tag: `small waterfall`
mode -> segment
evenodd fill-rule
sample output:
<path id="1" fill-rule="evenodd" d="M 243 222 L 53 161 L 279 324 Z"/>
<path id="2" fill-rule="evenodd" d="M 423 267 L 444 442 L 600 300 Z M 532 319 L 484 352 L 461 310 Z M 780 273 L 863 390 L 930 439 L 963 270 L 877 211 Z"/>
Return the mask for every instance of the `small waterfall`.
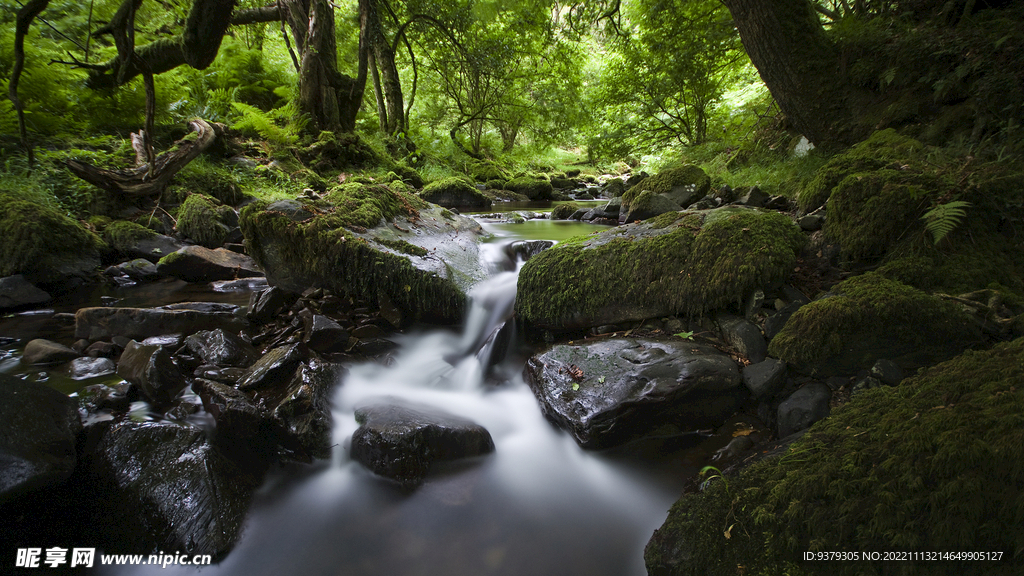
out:
<path id="1" fill-rule="evenodd" d="M 655 472 L 638 469 L 634 464 L 581 450 L 569 435 L 549 424 L 521 374 L 523 364 L 507 351 L 516 345 L 514 326 L 505 325 L 512 313 L 519 266 L 500 243 L 484 246 L 495 274 L 471 291 L 472 305 L 462 334 L 440 329 L 396 336 L 399 349 L 389 365 L 372 362 L 353 366 L 334 396 L 334 460 L 299 474 L 282 474 L 278 482 L 270 481 L 249 515 L 243 537 L 222 563 L 202 569 L 204 575 L 344 574 L 354 576 L 441 574 L 448 576 L 588 574 L 594 576 L 639 576 L 645 574 L 643 548 L 681 489 L 681 480 L 667 482 Z M 436 467 L 423 485 L 410 494 L 396 489 L 349 458 L 347 445 L 356 427 L 354 408 L 382 397 L 395 397 L 413 403 L 433 406 L 481 424 L 490 432 L 497 450 L 491 455 Z M 166 570 L 137 568 L 105 571 L 116 574 L 195 574 L 189 569 L 170 567 Z M 490 369 L 496 366 L 501 376 L 500 386 L 486 381 Z"/>

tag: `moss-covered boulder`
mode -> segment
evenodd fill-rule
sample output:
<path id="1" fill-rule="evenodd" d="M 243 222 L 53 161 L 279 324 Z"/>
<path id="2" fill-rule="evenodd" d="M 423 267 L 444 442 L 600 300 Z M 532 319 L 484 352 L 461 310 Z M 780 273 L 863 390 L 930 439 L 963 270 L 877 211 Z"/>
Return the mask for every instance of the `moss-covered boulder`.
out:
<path id="1" fill-rule="evenodd" d="M 869 369 L 877 359 L 891 359 L 905 369 L 914 369 L 943 361 L 980 342 L 980 334 L 967 315 L 956 305 L 875 273 L 868 273 L 837 284 L 826 296 L 800 308 L 772 340 L 769 346 L 769 355 L 786 361 L 799 372 L 825 376 L 853 374 L 862 369 Z"/>
<path id="2" fill-rule="evenodd" d="M 630 202 L 626 203 L 626 196 L 623 196 L 623 201 L 620 207 L 619 220 L 623 222 L 632 222 L 644 220 L 670 212 L 678 212 L 683 207 L 668 198 L 666 194 L 657 194 L 649 190 L 645 190 L 638 195 L 632 198 Z"/>
<path id="3" fill-rule="evenodd" d="M 984 351 L 970 351 L 904 381 L 897 387 L 879 387 L 858 395 L 774 457 L 758 462 L 736 475 L 711 481 L 703 492 L 684 495 L 672 508 L 666 521 L 648 543 L 645 556 L 649 575 L 736 574 L 739 565 L 750 575 L 773 574 L 901 575 L 922 574 L 1019 574 L 1024 563 L 1024 502 L 1019 495 L 1024 471 L 1024 338 Z M 911 556 L 905 560 L 803 561 L 805 552 L 881 553 L 885 551 L 1002 552 L 998 560 L 947 559 L 937 561 L 925 556 Z"/>
<path id="4" fill-rule="evenodd" d="M 575 202 L 567 202 L 555 206 L 551 212 L 550 219 L 555 220 L 565 220 L 572 216 L 581 207 Z"/>
<path id="5" fill-rule="evenodd" d="M 924 230 L 924 224 L 920 218 L 930 203 L 946 186 L 940 177 L 926 174 L 917 174 L 897 170 L 884 169 L 847 176 L 833 191 L 828 205 L 828 217 L 825 223 L 824 232 L 827 238 L 839 244 L 845 257 L 855 260 L 880 258 L 901 239 Z"/>
<path id="6" fill-rule="evenodd" d="M 683 313 L 697 314 L 735 304 L 753 290 L 779 283 L 791 273 L 798 252 L 806 239 L 789 218 L 779 213 L 733 207 L 709 211 L 672 213 L 638 224 L 632 224 L 587 236 L 573 238 L 537 255 L 525 264 L 519 277 L 516 310 L 518 317 L 538 327 L 555 330 L 568 330 Z"/>
<path id="7" fill-rule="evenodd" d="M 70 276 L 85 276 L 91 274 L 100 264 L 99 254 L 105 244 L 97 235 L 87 230 L 78 223 L 54 208 L 25 200 L 16 200 L 6 195 L 0 195 L 0 273 L 0 277 L 22 274 L 29 282 L 45 284 L 59 282 Z"/>
<path id="8" fill-rule="evenodd" d="M 479 182 L 486 182 L 494 180 L 508 181 L 510 175 L 499 166 L 492 162 L 486 160 L 482 160 L 473 163 L 468 166 L 466 172 Z"/>
<path id="9" fill-rule="evenodd" d="M 798 207 L 801 212 L 810 212 L 824 205 L 832 193 L 833 189 L 851 175 L 878 170 L 888 166 L 898 170 L 918 155 L 923 148 L 922 144 L 916 140 L 900 135 L 893 128 L 876 132 L 866 140 L 839 154 L 829 160 L 804 187 L 798 195 Z"/>
<path id="10" fill-rule="evenodd" d="M 645 178 L 627 190 L 623 195 L 623 209 L 629 209 L 632 203 L 645 192 L 655 195 L 671 194 L 674 189 L 684 189 L 688 192 L 687 197 L 692 197 L 692 202 L 705 196 L 710 189 L 710 179 L 702 169 L 694 165 L 685 165 L 680 167 L 665 170 L 653 176 Z"/>
<path id="11" fill-rule="evenodd" d="M 420 195 L 426 201 L 446 207 L 461 207 L 486 208 L 491 205 L 491 199 L 461 178 L 455 177 L 450 177 L 426 185 Z"/>
<path id="12" fill-rule="evenodd" d="M 461 320 L 466 305 L 466 290 L 487 275 L 480 263 L 478 243 L 483 231 L 476 222 L 425 202 L 414 194 L 378 185 L 348 184 L 334 188 L 322 201 L 306 203 L 306 210 L 285 212 L 271 209 L 265 201 L 254 202 L 242 211 L 241 225 L 250 254 L 266 273 L 270 283 L 300 292 L 311 286 L 327 287 L 338 293 L 362 297 L 372 302 L 390 301 L 401 311 L 405 319 L 453 323 Z"/>
<path id="13" fill-rule="evenodd" d="M 231 208 L 220 204 L 213 198 L 202 194 L 192 194 L 183 202 L 178 211 L 177 218 L 177 227 L 180 232 L 203 246 L 211 249 L 220 247 L 231 232 L 231 227 L 225 222 L 230 222 L 235 214 Z"/>
<path id="14" fill-rule="evenodd" d="M 113 250 L 122 254 L 128 254 L 140 241 L 156 237 L 157 233 L 151 229 L 130 221 L 120 220 L 109 224 L 103 230 L 102 237 Z"/>
<path id="15" fill-rule="evenodd" d="M 548 200 L 552 199 L 553 189 L 551 182 L 545 177 L 536 175 L 532 176 L 528 175 L 518 177 L 508 181 L 505 184 L 505 189 L 520 194 L 524 195 L 531 200 Z"/>

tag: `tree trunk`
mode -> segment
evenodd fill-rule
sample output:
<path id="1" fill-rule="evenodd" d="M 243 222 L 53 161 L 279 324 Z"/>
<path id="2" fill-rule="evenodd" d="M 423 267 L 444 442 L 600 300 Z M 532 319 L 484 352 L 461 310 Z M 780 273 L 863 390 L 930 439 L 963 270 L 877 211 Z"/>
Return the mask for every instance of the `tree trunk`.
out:
<path id="1" fill-rule="evenodd" d="M 359 0 L 360 21 L 359 70 L 355 79 L 338 72 L 336 67 L 337 55 L 333 7 L 328 0 L 284 0 L 282 4 L 286 11 L 286 18 L 300 54 L 299 111 L 309 117 L 310 125 L 306 128 L 315 134 L 324 131 L 352 131 L 355 127 L 355 118 L 361 104 L 366 82 L 368 63 L 367 23 L 370 0 Z"/>
<path id="2" fill-rule="evenodd" d="M 841 67 L 838 51 L 826 36 L 812 5 L 808 0 L 723 0 L 723 4 L 729 9 L 748 55 L 774 98 L 794 128 L 819 147 L 842 146 L 859 142 L 866 134 L 865 126 L 857 121 L 858 106 L 868 95 L 852 86 Z"/>
<path id="3" fill-rule="evenodd" d="M 49 0 L 31 0 L 19 9 L 16 18 L 16 28 L 14 54 L 15 60 L 8 87 L 8 95 L 17 113 L 21 143 L 26 150 L 30 166 L 34 165 L 34 155 L 33 150 L 28 141 L 23 105 L 18 97 L 17 92 L 20 77 L 24 68 L 24 40 L 33 19 L 47 7 Z"/>
<path id="4" fill-rule="evenodd" d="M 377 4 L 378 0 L 369 0 L 368 5 L 367 31 L 372 54 L 379 77 L 380 91 L 384 98 L 383 107 L 385 111 L 386 121 L 382 127 L 383 131 L 389 135 L 393 135 L 399 132 L 405 132 L 404 100 L 399 76 L 395 60 L 395 53 L 394 48 L 389 42 L 383 31 Z"/>

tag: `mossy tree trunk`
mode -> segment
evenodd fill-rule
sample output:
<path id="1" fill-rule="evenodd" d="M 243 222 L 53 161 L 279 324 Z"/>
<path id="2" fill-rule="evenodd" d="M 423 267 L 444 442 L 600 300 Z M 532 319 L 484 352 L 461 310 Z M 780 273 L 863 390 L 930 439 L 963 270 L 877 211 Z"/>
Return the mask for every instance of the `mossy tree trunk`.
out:
<path id="1" fill-rule="evenodd" d="M 867 132 L 858 121 L 857 112 L 862 102 L 870 96 L 853 87 L 842 68 L 838 50 L 827 37 L 811 2 L 807 0 L 722 0 L 730 11 L 746 51 L 772 95 L 794 128 L 819 147 L 851 145 L 863 139 Z"/>
<path id="2" fill-rule="evenodd" d="M 370 12 L 367 22 L 368 39 L 371 47 L 371 63 L 382 131 L 390 136 L 406 130 L 402 87 L 395 60 L 395 47 L 388 40 L 384 32 L 380 18 L 378 0 L 371 0 L 368 4 Z"/>
<path id="3" fill-rule="evenodd" d="M 361 104 L 368 70 L 368 26 L 372 24 L 371 7 L 372 0 L 359 0 L 360 26 L 359 57 L 358 72 L 354 79 L 337 71 L 337 53 L 333 7 L 328 0 L 283 0 L 282 6 L 300 57 L 299 110 L 310 118 L 309 130 L 315 133 L 322 131 L 354 131 L 356 115 Z"/>

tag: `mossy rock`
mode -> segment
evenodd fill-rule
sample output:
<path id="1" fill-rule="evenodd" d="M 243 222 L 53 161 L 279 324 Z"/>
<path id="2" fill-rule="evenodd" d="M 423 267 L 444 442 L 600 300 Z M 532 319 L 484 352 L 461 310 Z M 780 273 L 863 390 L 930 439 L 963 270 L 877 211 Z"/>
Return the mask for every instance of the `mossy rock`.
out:
<path id="1" fill-rule="evenodd" d="M 487 275 L 480 263 L 478 244 L 483 229 L 475 221 L 429 205 L 414 195 L 395 191 L 379 185 L 350 184 L 338 187 L 324 200 L 309 204 L 306 210 L 315 215 L 297 221 L 280 210 L 268 210 L 268 202 L 257 201 L 243 209 L 240 223 L 250 254 L 266 273 L 270 283 L 295 291 L 311 287 L 326 287 L 340 294 L 354 296 L 373 302 L 391 301 L 408 321 L 455 323 L 462 321 L 469 288 Z"/>
<path id="2" fill-rule="evenodd" d="M 134 222 L 121 220 L 112 223 L 105 227 L 102 237 L 113 250 L 119 253 L 124 254 L 128 253 L 140 240 L 156 237 L 157 233 L 151 229 L 140 225 Z"/>
<path id="3" fill-rule="evenodd" d="M 468 166 L 466 172 L 478 182 L 485 182 L 493 180 L 498 180 L 507 181 L 510 175 L 500 167 L 492 162 L 484 160 L 473 163 Z"/>
<path id="4" fill-rule="evenodd" d="M 533 176 L 528 175 L 515 178 L 505 183 L 505 189 L 520 194 L 524 195 L 531 200 L 549 200 L 552 198 L 553 190 L 552 184 L 546 177 L 533 175 Z"/>
<path id="5" fill-rule="evenodd" d="M 177 226 L 179 231 L 199 244 L 210 249 L 221 247 L 232 229 L 223 221 L 230 216 L 226 212 L 233 212 L 229 207 L 218 204 L 213 198 L 200 194 L 192 194 L 182 204 L 177 213 Z"/>
<path id="6" fill-rule="evenodd" d="M 22 274 L 33 283 L 48 283 L 59 282 L 69 276 L 86 276 L 100 264 L 99 255 L 106 246 L 100 238 L 54 208 L 24 200 L 14 200 L 4 197 L 0 207 L 0 277 Z"/>
<path id="7" fill-rule="evenodd" d="M 397 164 L 368 145 L 356 133 L 335 133 L 328 131 L 322 131 L 315 142 L 307 147 L 296 150 L 299 159 L 307 166 L 316 172 L 325 172 L 344 169 L 381 166 L 392 171 Z"/>
<path id="8" fill-rule="evenodd" d="M 826 296 L 800 308 L 769 343 L 769 355 L 786 361 L 799 372 L 821 376 L 850 375 L 871 367 L 877 359 L 892 359 L 908 371 L 942 361 L 981 341 L 980 334 L 968 316 L 956 305 L 875 273 L 869 273 L 847 280 L 835 286 Z"/>
<path id="9" fill-rule="evenodd" d="M 352 182 L 334 187 L 326 194 L 325 198 L 335 210 L 331 215 L 336 226 L 370 228 L 377 226 L 386 221 L 390 221 L 400 214 L 415 216 L 418 210 L 427 206 L 423 200 L 409 192 L 394 190 L 387 186 L 376 184 L 366 184 L 358 182 Z"/>
<path id="10" fill-rule="evenodd" d="M 844 257 L 854 260 L 869 260 L 881 257 L 900 240 L 923 230 L 924 224 L 920 218 L 934 199 L 948 188 L 948 182 L 938 176 L 927 174 L 918 174 L 888 169 L 849 175 L 835 188 L 829 201 L 828 216 L 824 228 L 825 236 L 840 245 Z"/>
<path id="11" fill-rule="evenodd" d="M 703 197 L 710 189 L 711 182 L 709 176 L 699 167 L 692 164 L 666 170 L 652 176 L 645 178 L 624 192 L 623 197 L 623 208 L 628 210 L 634 200 L 647 190 L 654 195 L 670 193 L 676 186 L 695 186 L 697 198 Z"/>
<path id="12" fill-rule="evenodd" d="M 519 277 L 516 310 L 518 317 L 537 327 L 554 330 L 569 330 L 683 313 L 695 315 L 737 304 L 751 291 L 781 283 L 790 273 L 806 238 L 787 216 L 777 213 L 736 207 L 703 212 L 680 213 L 672 223 L 658 221 L 624 226 L 592 235 L 570 239 L 530 259 L 524 266 Z"/>
<path id="13" fill-rule="evenodd" d="M 399 176 L 400 176 L 402 181 L 415 188 L 422 188 L 424 185 L 424 181 L 421 175 L 414 169 L 402 163 L 396 163 L 392 170 Z"/>
<path id="14" fill-rule="evenodd" d="M 507 180 L 501 179 L 491 179 L 493 180 L 488 180 L 485 184 L 486 189 L 495 190 L 503 190 Z"/>
<path id="15" fill-rule="evenodd" d="M 746 575 L 804 574 L 869 575 L 965 574 L 977 575 L 1021 573 L 1024 558 L 1024 502 L 1019 495 L 1024 472 L 1024 345 L 1024 338 L 984 351 L 970 351 L 904 381 L 897 387 L 879 387 L 859 394 L 776 455 L 753 464 L 736 475 L 711 481 L 702 493 L 686 494 L 672 506 L 667 519 L 648 544 L 644 555 L 650 575 L 736 574 L 736 566 L 744 566 Z M 803 561 L 804 552 L 960 552 L 1001 551 L 1001 559 L 980 561 L 935 560 L 913 556 L 904 561 Z"/>
<path id="16" fill-rule="evenodd" d="M 450 177 L 431 183 L 424 187 L 420 195 L 426 201 L 446 207 L 490 207 L 491 199 L 482 193 L 464 179 L 456 177 Z"/>
<path id="17" fill-rule="evenodd" d="M 824 205 L 831 195 L 834 188 L 850 175 L 878 170 L 888 166 L 899 168 L 918 156 L 923 147 L 920 142 L 901 135 L 890 128 L 873 134 L 866 140 L 829 160 L 803 188 L 797 197 L 798 207 L 801 212 L 810 212 Z"/>
<path id="18" fill-rule="evenodd" d="M 569 202 L 557 205 L 553 209 L 550 216 L 550 219 L 555 220 L 563 220 L 567 219 L 575 213 L 580 208 L 579 204 L 572 202 Z"/>

